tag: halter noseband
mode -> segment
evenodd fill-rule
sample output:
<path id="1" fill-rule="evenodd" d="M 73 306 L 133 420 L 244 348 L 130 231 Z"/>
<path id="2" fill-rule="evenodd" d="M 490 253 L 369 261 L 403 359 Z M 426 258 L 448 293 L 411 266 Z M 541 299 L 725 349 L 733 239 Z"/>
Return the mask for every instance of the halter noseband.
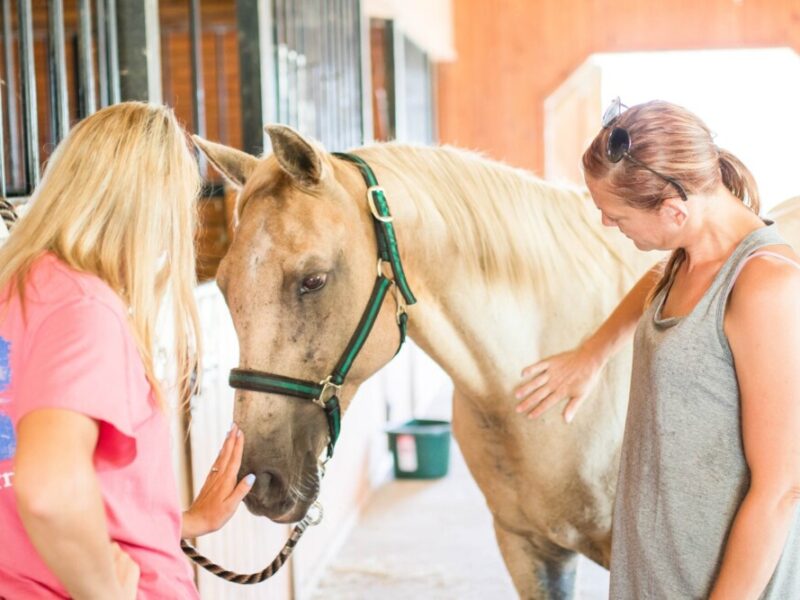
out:
<path id="1" fill-rule="evenodd" d="M 397 306 L 396 319 L 400 332 L 400 349 L 406 338 L 408 316 L 405 310 L 406 306 L 415 304 L 416 300 L 408 285 L 401 263 L 393 222 L 383 188 L 379 186 L 373 171 L 365 161 L 356 155 L 345 153 L 333 153 L 336 157 L 353 163 L 359 168 L 367 185 L 367 200 L 375 227 L 378 251 L 377 275 L 368 304 L 342 356 L 331 374 L 319 383 L 309 380 L 302 380 L 250 369 L 232 369 L 228 383 L 233 388 L 266 393 L 286 395 L 314 402 L 324 410 L 329 428 L 328 458 L 332 457 L 335 444 L 339 436 L 341 425 L 340 391 L 353 363 L 361 350 L 376 320 L 388 291 L 394 284 Z M 393 279 L 386 277 L 383 268 L 384 264 L 390 264 Z"/>

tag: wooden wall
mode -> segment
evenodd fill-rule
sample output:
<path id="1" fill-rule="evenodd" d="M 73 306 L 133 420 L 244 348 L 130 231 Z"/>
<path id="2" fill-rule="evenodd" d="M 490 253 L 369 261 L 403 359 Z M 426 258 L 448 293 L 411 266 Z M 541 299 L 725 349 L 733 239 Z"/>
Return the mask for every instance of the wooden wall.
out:
<path id="1" fill-rule="evenodd" d="M 457 61 L 440 65 L 438 71 L 438 114 L 441 142 L 485 151 L 492 157 L 542 173 L 544 165 L 544 101 L 591 53 L 653 50 L 788 46 L 800 51 L 800 0 L 516 0 L 453 0 Z"/>

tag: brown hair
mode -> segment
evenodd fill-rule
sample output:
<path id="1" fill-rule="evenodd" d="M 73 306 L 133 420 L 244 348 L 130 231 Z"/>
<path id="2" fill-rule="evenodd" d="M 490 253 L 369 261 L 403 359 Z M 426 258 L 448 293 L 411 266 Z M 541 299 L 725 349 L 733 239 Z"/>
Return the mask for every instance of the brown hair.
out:
<path id="1" fill-rule="evenodd" d="M 656 210 L 665 198 L 675 195 L 676 189 L 662 178 L 626 159 L 613 163 L 607 158 L 606 151 L 609 135 L 614 127 L 624 127 L 630 135 L 632 156 L 654 170 L 679 182 L 688 194 L 706 193 L 721 183 L 755 213 L 759 212 L 760 200 L 755 180 L 745 165 L 731 153 L 717 147 L 713 140 L 713 134 L 703 121 L 686 109 L 668 102 L 656 100 L 633 106 L 626 110 L 608 127 L 601 130 L 584 153 L 582 159 L 584 173 L 593 179 L 605 179 L 618 196 L 631 206 L 643 210 Z M 665 287 L 671 276 L 685 258 L 685 251 L 679 248 L 671 255 L 661 279 L 652 292 L 651 299 Z"/>

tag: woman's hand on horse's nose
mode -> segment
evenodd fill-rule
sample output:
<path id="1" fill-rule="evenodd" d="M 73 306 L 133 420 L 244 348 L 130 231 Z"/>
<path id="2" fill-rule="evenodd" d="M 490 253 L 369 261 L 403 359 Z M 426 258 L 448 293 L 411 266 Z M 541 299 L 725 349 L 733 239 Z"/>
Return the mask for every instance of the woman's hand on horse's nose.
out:
<path id="1" fill-rule="evenodd" d="M 587 350 L 580 346 L 572 350 L 546 358 L 525 368 L 522 373 L 523 381 L 515 390 L 515 398 L 520 401 L 515 408 L 517 412 L 531 419 L 538 418 L 554 405 L 563 400 L 567 400 L 563 415 L 566 422 L 571 422 L 580 406 L 592 390 L 602 367 Z"/>
<path id="2" fill-rule="evenodd" d="M 213 465 L 201 490 L 189 509 L 183 513 L 182 539 L 197 537 L 218 530 L 232 517 L 241 501 L 251 489 L 256 475 L 250 474 L 237 482 L 236 478 L 241 465 L 244 443 L 244 433 L 233 424 Z"/>

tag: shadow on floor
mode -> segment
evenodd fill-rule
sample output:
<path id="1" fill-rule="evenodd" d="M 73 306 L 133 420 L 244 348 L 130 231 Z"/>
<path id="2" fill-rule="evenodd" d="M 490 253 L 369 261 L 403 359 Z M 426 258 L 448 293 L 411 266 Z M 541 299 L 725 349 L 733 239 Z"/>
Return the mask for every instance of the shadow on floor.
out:
<path id="1" fill-rule="evenodd" d="M 483 497 L 470 475 L 456 444 L 452 445 L 450 470 L 446 478 L 430 481 L 395 480 L 388 483 L 377 491 L 338 555 L 329 566 L 312 595 L 312 600 L 368 600 L 433 599 L 486 600 L 513 599 L 517 597 L 497 547 L 489 513 Z M 582 557 L 579 567 L 579 598 L 585 600 L 608 600 L 608 572 Z"/>

